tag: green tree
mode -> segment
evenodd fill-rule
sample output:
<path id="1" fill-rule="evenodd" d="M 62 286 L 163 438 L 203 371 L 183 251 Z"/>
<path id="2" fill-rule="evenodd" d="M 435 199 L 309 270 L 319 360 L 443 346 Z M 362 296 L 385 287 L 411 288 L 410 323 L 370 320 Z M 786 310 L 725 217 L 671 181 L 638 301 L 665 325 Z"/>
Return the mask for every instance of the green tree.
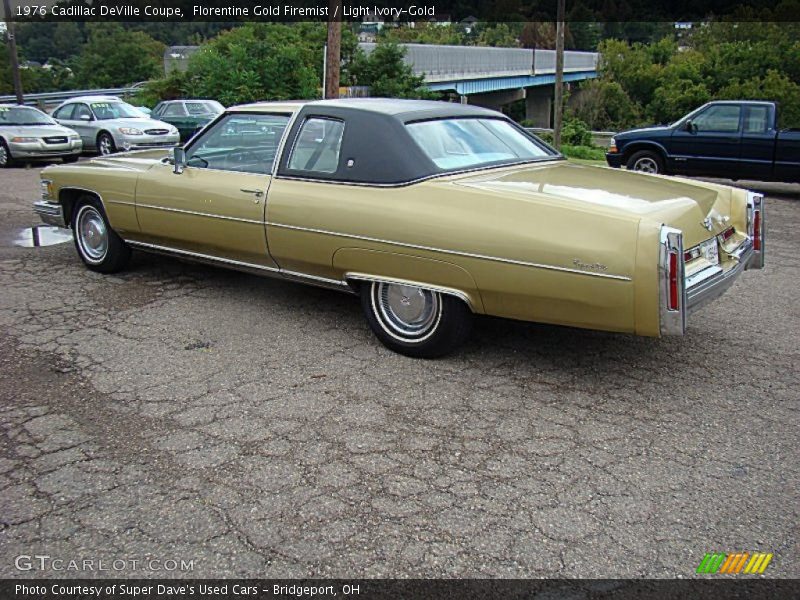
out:
<path id="1" fill-rule="evenodd" d="M 403 61 L 404 49 L 396 43 L 378 43 L 370 54 L 362 52 L 357 53 L 348 69 L 349 78 L 353 85 L 366 85 L 371 87 L 371 96 L 382 97 L 415 98 L 428 98 L 436 96 L 424 88 L 424 78 L 413 74 L 412 68 Z"/>
<path id="2" fill-rule="evenodd" d="M 800 128 L 800 84 L 775 70 L 770 70 L 763 76 L 757 76 L 742 82 L 738 81 L 733 82 L 721 89 L 715 97 L 722 99 L 771 100 L 779 103 L 779 126 Z"/>
<path id="3" fill-rule="evenodd" d="M 597 79 L 584 81 L 570 103 L 569 110 L 570 114 L 585 122 L 591 130 L 617 130 L 629 128 L 640 123 L 642 119 L 642 107 L 633 101 L 618 82 L 605 79 Z"/>
<path id="4" fill-rule="evenodd" d="M 117 87 L 151 79 L 163 73 L 163 55 L 165 46 L 143 32 L 125 30 L 120 24 L 111 22 L 87 23 L 88 40 L 73 63 L 77 84 L 88 88 Z"/>
<path id="5" fill-rule="evenodd" d="M 522 33 L 522 29 L 521 24 L 515 23 L 492 23 L 485 25 L 478 25 L 476 28 L 477 36 L 475 40 L 475 45 L 480 46 L 509 47 L 519 47 L 520 43 L 519 39 Z"/>
<path id="6" fill-rule="evenodd" d="M 466 36 L 463 29 L 456 25 L 440 25 L 433 23 L 419 22 L 414 28 L 405 26 L 397 27 L 385 27 L 380 30 L 378 37 L 378 41 L 398 43 L 411 43 L 453 45 L 464 45 L 466 41 Z"/>
<path id="7" fill-rule="evenodd" d="M 275 23 L 248 23 L 243 26 L 223 33 L 205 45 L 190 60 L 186 75 L 185 91 L 190 95 L 216 99 L 226 105 L 230 105 L 260 100 L 281 100 L 319 97 L 321 81 L 322 43 L 317 46 L 308 43 L 309 36 L 313 34 L 312 24 L 287 25 Z"/>

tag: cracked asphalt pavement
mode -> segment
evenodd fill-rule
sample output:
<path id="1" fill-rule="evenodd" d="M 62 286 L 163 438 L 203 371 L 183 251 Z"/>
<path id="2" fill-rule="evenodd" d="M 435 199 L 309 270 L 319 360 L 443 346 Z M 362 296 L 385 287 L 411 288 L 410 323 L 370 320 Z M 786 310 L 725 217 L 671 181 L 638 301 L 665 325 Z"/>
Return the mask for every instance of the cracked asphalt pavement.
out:
<path id="1" fill-rule="evenodd" d="M 800 186 L 765 185 L 769 233 L 766 270 L 746 273 L 724 297 L 691 317 L 687 337 L 658 340 L 483 318 L 463 351 L 439 361 L 415 361 L 386 351 L 369 332 L 355 296 L 137 253 L 128 271 L 115 276 L 96 275 L 82 267 L 71 242 L 37 249 L 13 245 L 21 230 L 38 222 L 30 207 L 39 194 L 38 169 L 16 168 L 0 173 L 0 577 L 82 576 L 201 577 L 692 577 L 704 553 L 712 551 L 775 552 L 766 576 L 800 578 L 798 531 L 799 373 Z M 17 570 L 16 557 L 38 554 L 64 560 L 128 561 L 118 572 Z M 138 569 L 146 559 L 192 561 L 192 571 Z"/>

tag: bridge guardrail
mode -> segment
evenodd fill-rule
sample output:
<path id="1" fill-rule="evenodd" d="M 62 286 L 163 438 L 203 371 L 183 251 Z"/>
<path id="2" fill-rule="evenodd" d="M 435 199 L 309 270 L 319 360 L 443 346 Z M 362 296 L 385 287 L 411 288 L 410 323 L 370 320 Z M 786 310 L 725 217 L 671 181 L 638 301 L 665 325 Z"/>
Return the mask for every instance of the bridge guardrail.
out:
<path id="1" fill-rule="evenodd" d="M 609 141 L 618 132 L 606 131 L 591 131 L 593 144 L 599 147 L 604 148 L 608 147 Z M 553 133 L 553 129 L 543 128 L 533 128 L 527 127 L 526 130 L 536 135 L 543 133 Z"/>
<path id="2" fill-rule="evenodd" d="M 52 107 L 66 100 L 82 96 L 103 95 L 119 96 L 125 98 L 137 93 L 141 88 L 141 84 L 134 84 L 134 86 L 122 88 L 115 88 L 84 90 L 77 90 L 53 92 L 28 94 L 23 95 L 24 104 L 29 105 L 37 106 L 41 108 Z M 16 95 L 4 95 L 0 97 L 0 103 L 16 103 Z"/>

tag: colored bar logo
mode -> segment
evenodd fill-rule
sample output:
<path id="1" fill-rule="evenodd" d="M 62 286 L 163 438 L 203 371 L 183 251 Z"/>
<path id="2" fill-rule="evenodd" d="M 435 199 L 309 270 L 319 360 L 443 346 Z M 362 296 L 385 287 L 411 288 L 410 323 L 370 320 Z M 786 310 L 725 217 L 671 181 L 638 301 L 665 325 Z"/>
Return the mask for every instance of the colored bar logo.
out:
<path id="1" fill-rule="evenodd" d="M 747 552 L 731 553 L 706 553 L 696 570 L 697 574 L 763 574 L 773 557 L 773 553 L 755 553 L 751 554 Z"/>

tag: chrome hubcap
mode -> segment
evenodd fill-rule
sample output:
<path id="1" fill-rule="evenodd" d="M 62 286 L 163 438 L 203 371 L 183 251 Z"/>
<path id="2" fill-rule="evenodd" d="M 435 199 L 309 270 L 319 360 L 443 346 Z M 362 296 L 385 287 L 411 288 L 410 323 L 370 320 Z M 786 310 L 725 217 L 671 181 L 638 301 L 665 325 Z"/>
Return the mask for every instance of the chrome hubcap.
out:
<path id="1" fill-rule="evenodd" d="M 98 211 L 93 206 L 83 206 L 79 213 L 75 232 L 81 251 L 85 258 L 91 262 L 101 262 L 107 253 L 108 247 L 108 235 L 104 220 Z"/>
<path id="2" fill-rule="evenodd" d="M 100 140 L 100 154 L 104 155 L 108 155 L 112 153 L 111 140 L 107 136 L 103 136 Z"/>
<path id="3" fill-rule="evenodd" d="M 655 160 L 649 157 L 645 157 L 637 160 L 634 166 L 634 170 L 637 171 L 646 173 L 657 174 L 658 172 L 658 166 Z"/>
<path id="4" fill-rule="evenodd" d="M 431 334 L 436 328 L 441 317 L 441 304 L 439 294 L 419 287 L 399 284 L 377 283 L 373 285 L 373 307 L 377 318 L 384 330 L 395 338 L 407 341 L 421 341 Z"/>
<path id="5" fill-rule="evenodd" d="M 0 165 L 5 165 L 7 162 L 8 158 L 8 154 L 5 147 L 6 146 L 0 145 Z"/>

